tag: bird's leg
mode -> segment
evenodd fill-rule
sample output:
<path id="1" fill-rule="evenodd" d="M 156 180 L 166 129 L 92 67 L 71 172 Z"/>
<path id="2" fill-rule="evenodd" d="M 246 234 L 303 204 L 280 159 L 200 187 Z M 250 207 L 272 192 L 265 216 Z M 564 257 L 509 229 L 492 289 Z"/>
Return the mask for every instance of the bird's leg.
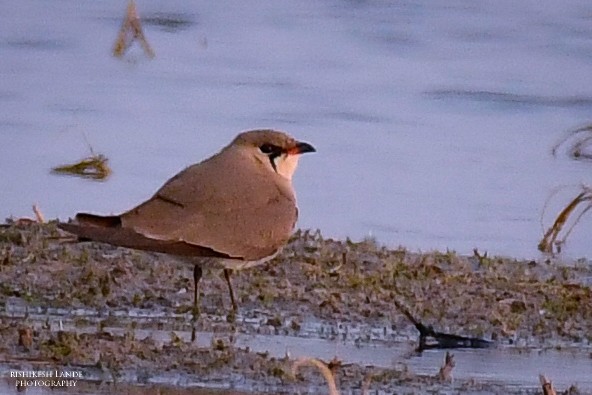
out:
<path id="1" fill-rule="evenodd" d="M 193 308 L 194 312 L 194 315 L 199 312 L 198 301 L 198 285 L 200 280 L 202 276 L 202 271 L 201 266 L 196 264 L 194 267 L 193 277 L 194 281 L 194 304 Z"/>
<path id="2" fill-rule="evenodd" d="M 236 314 L 238 310 L 237 304 L 235 298 L 233 288 L 230 280 L 230 276 L 232 272 L 230 269 L 224 269 L 224 273 L 225 279 L 227 283 L 230 295 L 233 311 Z"/>
<path id="3" fill-rule="evenodd" d="M 196 336 L 195 323 L 199 314 L 198 297 L 198 285 L 200 280 L 202 276 L 202 271 L 201 266 L 196 264 L 194 267 L 193 277 L 194 281 L 194 294 L 193 317 L 193 322 L 194 324 L 192 330 L 191 341 L 195 341 Z"/>

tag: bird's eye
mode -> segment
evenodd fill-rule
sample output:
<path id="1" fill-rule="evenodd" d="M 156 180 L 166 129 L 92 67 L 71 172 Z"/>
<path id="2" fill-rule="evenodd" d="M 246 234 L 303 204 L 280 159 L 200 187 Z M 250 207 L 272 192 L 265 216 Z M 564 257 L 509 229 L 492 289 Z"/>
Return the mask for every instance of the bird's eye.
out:
<path id="1" fill-rule="evenodd" d="M 266 154 L 270 154 L 274 152 L 276 147 L 270 144 L 264 144 L 259 147 L 259 148 L 262 153 Z"/>

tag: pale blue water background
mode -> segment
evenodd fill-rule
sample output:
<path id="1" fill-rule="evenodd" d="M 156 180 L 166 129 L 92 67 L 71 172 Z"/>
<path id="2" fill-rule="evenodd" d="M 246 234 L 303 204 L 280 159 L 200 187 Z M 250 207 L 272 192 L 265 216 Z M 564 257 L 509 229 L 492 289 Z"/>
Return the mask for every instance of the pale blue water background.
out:
<path id="1" fill-rule="evenodd" d="M 157 55 L 153 61 L 145 60 L 137 47 L 122 61 L 109 56 L 126 7 L 126 1 L 28 1 L 0 2 L 0 217 L 31 215 L 31 204 L 37 202 L 47 218 L 65 219 L 78 211 L 118 213 L 149 197 L 168 178 L 181 169 L 216 152 L 242 130 L 261 127 L 279 128 L 315 145 L 319 153 L 303 157 L 295 179 L 301 212 L 299 227 L 321 229 L 326 236 L 358 239 L 370 235 L 390 246 L 402 245 L 414 250 L 450 249 L 469 254 L 475 246 L 492 254 L 537 257 L 536 246 L 542 234 L 539 217 L 546 198 L 556 186 L 592 181 L 592 164 L 572 161 L 564 153 L 553 159 L 549 150 L 565 131 L 592 121 L 592 2 L 586 1 L 256 1 L 138 1 L 139 13 L 146 20 L 144 30 Z M 105 183 L 49 175 L 50 167 L 75 161 L 88 154 L 83 132 L 95 150 L 108 156 L 115 174 Z M 591 215 L 572 233 L 565 251 L 569 257 L 592 256 Z M 555 199 L 546 223 L 575 194 L 573 190 Z M 180 21 L 176 26 L 148 22 L 155 17 Z"/>

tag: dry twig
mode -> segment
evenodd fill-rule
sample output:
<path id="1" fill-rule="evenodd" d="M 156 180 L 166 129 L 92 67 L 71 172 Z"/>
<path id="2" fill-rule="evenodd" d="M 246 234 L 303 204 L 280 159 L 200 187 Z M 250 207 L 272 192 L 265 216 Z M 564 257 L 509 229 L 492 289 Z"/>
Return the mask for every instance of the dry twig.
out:
<path id="1" fill-rule="evenodd" d="M 582 185 L 580 193 L 559 213 L 553 224 L 545 233 L 542 239 L 539 243 L 538 248 L 541 252 L 548 253 L 553 253 L 554 246 L 558 253 L 561 252 L 561 247 L 585 213 L 592 208 L 592 188 Z M 563 237 L 559 239 L 559 234 L 561 233 L 569 219 L 576 217 L 564 233 Z M 541 215 L 541 222 L 548 202 L 548 198 Z M 579 213 L 572 215 L 576 209 L 580 209 Z M 557 192 L 555 190 L 551 196 Z"/>
<path id="2" fill-rule="evenodd" d="M 127 9 L 125 17 L 115 43 L 113 50 L 113 56 L 121 58 L 134 41 L 135 40 L 139 41 L 147 57 L 152 58 L 156 55 L 144 35 L 136 5 L 134 0 L 130 0 Z"/>
<path id="3" fill-rule="evenodd" d="M 439 380 L 447 382 L 452 382 L 452 371 L 455 366 L 454 355 L 448 352 L 446 352 L 444 363 L 440 369 L 437 377 L 438 377 Z"/>
<path id="4" fill-rule="evenodd" d="M 1 228 L 2 227 L 7 227 L 13 224 L 17 226 L 29 226 L 38 223 L 46 223 L 43 215 L 37 204 L 33 204 L 32 209 L 35 215 L 35 219 L 27 217 L 22 217 L 14 219 L 12 218 L 6 218 L 7 224 L 2 224 Z"/>
<path id="5" fill-rule="evenodd" d="M 475 338 L 439 332 L 435 331 L 431 325 L 427 326 L 414 317 L 406 307 L 395 298 L 392 301 L 395 306 L 416 328 L 420 332 L 419 344 L 416 350 L 419 352 L 429 349 L 434 349 L 438 348 L 442 349 L 463 348 L 487 348 L 495 346 L 495 342 L 479 338 Z"/>
<path id="6" fill-rule="evenodd" d="M 37 204 L 33 204 L 32 208 L 35 215 L 36 219 L 38 223 L 45 223 L 45 220 L 43 215 Z"/>
<path id="7" fill-rule="evenodd" d="M 540 382 L 542 386 L 543 391 L 543 395 L 556 395 L 556 392 L 552 385 L 552 382 L 546 378 L 543 374 L 540 374 L 539 377 Z"/>
<path id="8" fill-rule="evenodd" d="M 299 368 L 305 365 L 316 367 L 320 371 L 327 382 L 329 389 L 329 395 L 340 395 L 336 385 L 334 376 L 333 374 L 327 365 L 317 359 L 313 358 L 304 357 L 296 360 L 292 367 L 292 374 L 296 375 Z"/>

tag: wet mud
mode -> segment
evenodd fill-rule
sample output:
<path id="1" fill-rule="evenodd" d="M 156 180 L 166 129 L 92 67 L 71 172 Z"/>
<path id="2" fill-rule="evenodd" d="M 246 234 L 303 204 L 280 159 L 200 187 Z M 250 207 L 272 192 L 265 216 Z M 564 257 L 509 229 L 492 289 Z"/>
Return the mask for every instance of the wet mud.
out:
<path id="1" fill-rule="evenodd" d="M 194 321 L 192 282 L 192 267 L 169 257 L 93 243 L 69 243 L 54 224 L 8 224 L 0 227 L 0 367 L 5 378 L 14 369 L 72 369 L 82 371 L 86 381 L 112 387 L 117 385 L 150 386 L 163 384 L 188 391 L 192 388 L 221 389 L 229 393 L 327 393 L 327 384 L 317 369 L 303 366 L 295 375 L 292 369 L 296 358 L 307 356 L 323 359 L 329 366 L 342 393 L 445 393 L 468 392 L 491 393 L 539 393 L 538 375 L 551 367 L 562 377 L 550 377 L 560 390 L 591 394 L 592 378 L 592 264 L 584 260 L 567 264 L 545 257 L 531 262 L 480 254 L 461 256 L 451 252 L 418 253 L 383 247 L 371 240 L 356 242 L 324 239 L 320 232 L 298 231 L 281 254 L 266 265 L 234 273 L 232 279 L 240 312 L 234 316 L 222 271 L 205 271 L 200 287 L 200 312 Z M 415 353 L 419 333 L 395 304 L 403 305 L 416 319 L 438 331 L 494 341 L 493 350 L 458 351 L 452 380 L 437 377 L 444 352 Z M 495 354 L 494 362 L 481 364 L 480 371 L 470 370 L 471 358 L 486 360 Z M 522 366 L 529 366 L 522 380 L 513 367 L 519 355 Z M 573 368 L 560 371 L 563 355 L 574 363 Z M 196 342 L 189 341 L 192 329 L 198 330 Z"/>

